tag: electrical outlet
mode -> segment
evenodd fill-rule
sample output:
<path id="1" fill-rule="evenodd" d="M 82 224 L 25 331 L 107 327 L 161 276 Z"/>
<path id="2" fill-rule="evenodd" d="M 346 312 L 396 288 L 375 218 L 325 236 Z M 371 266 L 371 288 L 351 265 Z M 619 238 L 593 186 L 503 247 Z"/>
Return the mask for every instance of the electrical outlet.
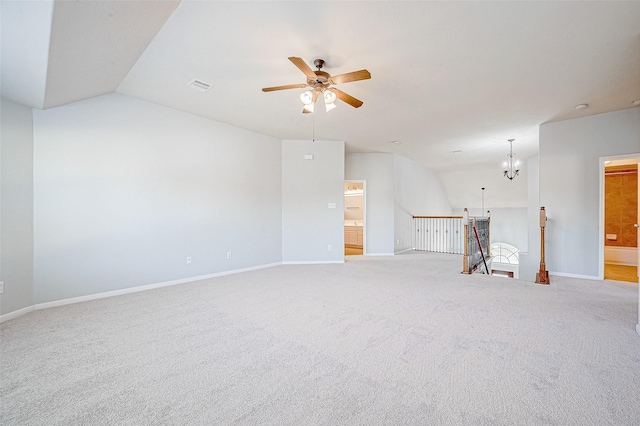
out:
<path id="1" fill-rule="evenodd" d="M 397 241 L 398 246 L 400 243 L 399 238 Z"/>
<path id="2" fill-rule="evenodd" d="M 0 284 L 0 294 L 4 293 L 4 281 L 1 281 Z"/>
<path id="3" fill-rule="evenodd" d="M 227 252 L 227 259 L 231 259 L 232 257 L 232 252 Z"/>
<path id="4" fill-rule="evenodd" d="M 192 260 L 192 259 L 191 257 L 187 257 L 186 259 L 186 263 L 189 264 L 191 264 Z"/>
<path id="5" fill-rule="evenodd" d="M 328 245 L 328 251 L 332 251 L 332 245 Z"/>

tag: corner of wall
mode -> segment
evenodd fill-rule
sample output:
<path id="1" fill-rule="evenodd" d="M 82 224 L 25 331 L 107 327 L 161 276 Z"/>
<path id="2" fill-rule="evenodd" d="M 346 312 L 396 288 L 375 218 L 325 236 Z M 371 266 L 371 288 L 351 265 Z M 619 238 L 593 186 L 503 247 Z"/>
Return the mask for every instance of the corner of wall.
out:
<path id="1" fill-rule="evenodd" d="M 33 109 L 2 98 L 0 102 L 0 254 L 0 281 L 4 281 L 4 293 L 0 295 L 0 316 L 13 312 L 22 311 L 29 308 L 33 303 L 33 140 Z"/>

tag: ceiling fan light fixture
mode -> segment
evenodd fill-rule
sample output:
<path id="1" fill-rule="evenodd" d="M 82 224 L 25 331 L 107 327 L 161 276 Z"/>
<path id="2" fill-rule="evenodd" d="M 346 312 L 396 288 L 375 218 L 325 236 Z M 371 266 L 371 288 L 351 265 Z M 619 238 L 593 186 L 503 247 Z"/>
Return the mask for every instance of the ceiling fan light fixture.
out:
<path id="1" fill-rule="evenodd" d="M 324 93 L 324 100 L 326 104 L 332 104 L 334 103 L 336 99 L 336 95 L 333 91 L 329 90 L 325 90 Z"/>
<path id="2" fill-rule="evenodd" d="M 321 70 L 324 65 L 324 60 L 318 58 L 314 61 L 317 71 L 313 70 L 306 64 L 304 60 L 298 57 L 291 57 L 287 58 L 306 76 L 306 83 L 276 86 L 263 88 L 262 92 L 268 92 L 300 88 L 303 89 L 309 89 L 300 95 L 300 99 L 304 105 L 314 104 L 322 93 L 327 111 L 334 109 L 336 105 L 334 101 L 338 99 L 355 108 L 361 107 L 363 102 L 344 92 L 331 86 L 346 83 L 363 80 L 370 79 L 371 75 L 366 69 L 333 76 L 326 72 Z M 303 113 L 310 113 L 314 108 L 304 108 Z"/>
<path id="3" fill-rule="evenodd" d="M 314 112 L 314 103 L 304 104 L 303 110 L 307 112 L 312 113 Z"/>
<path id="4" fill-rule="evenodd" d="M 332 110 L 337 107 L 336 106 L 335 101 L 337 97 L 335 93 L 330 90 L 326 90 L 323 92 L 323 96 L 325 104 L 326 112 L 328 112 Z"/>
<path id="5" fill-rule="evenodd" d="M 303 92 L 300 96 L 300 99 L 303 103 L 304 104 L 308 106 L 313 104 L 313 96 L 312 92 L 308 90 L 308 91 Z M 311 111 L 313 111 L 313 108 L 311 108 Z"/>

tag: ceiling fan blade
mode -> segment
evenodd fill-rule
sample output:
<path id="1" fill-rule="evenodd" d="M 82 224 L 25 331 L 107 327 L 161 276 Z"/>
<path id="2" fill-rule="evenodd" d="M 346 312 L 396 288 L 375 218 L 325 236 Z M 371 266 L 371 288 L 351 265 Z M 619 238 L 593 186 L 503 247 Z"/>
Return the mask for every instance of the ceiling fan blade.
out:
<path id="1" fill-rule="evenodd" d="M 312 101 L 311 105 L 315 107 L 315 104 L 318 98 L 319 94 L 319 92 L 317 91 L 313 91 L 312 100 Z M 303 108 L 302 113 L 306 114 L 314 112 L 313 111 L 306 108 L 305 109 L 306 105 Z"/>
<path id="2" fill-rule="evenodd" d="M 308 86 L 305 84 L 292 84 L 290 85 L 279 86 L 264 88 L 261 90 L 264 92 L 268 92 L 282 90 L 300 88 L 304 88 Z"/>
<path id="3" fill-rule="evenodd" d="M 288 59 L 302 71 L 309 79 L 316 80 L 317 76 L 313 70 L 300 58 L 296 57 L 289 57 Z"/>
<path id="4" fill-rule="evenodd" d="M 341 84 L 356 81 L 363 80 L 371 78 L 371 74 L 365 69 L 361 70 L 352 72 L 331 77 L 331 81 L 335 84 Z"/>
<path id="5" fill-rule="evenodd" d="M 363 105 L 363 102 L 344 92 L 334 87 L 333 86 L 330 90 L 334 92 L 335 93 L 337 98 L 346 103 L 356 108 L 358 108 Z"/>

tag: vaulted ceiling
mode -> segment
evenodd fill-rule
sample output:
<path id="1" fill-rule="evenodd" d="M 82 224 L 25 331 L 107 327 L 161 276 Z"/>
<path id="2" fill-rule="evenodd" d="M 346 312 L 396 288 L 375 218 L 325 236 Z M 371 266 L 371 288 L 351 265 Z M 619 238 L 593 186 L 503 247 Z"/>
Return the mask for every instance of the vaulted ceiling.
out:
<path id="1" fill-rule="evenodd" d="M 107 93 L 117 92 L 282 139 L 343 139 L 351 152 L 393 152 L 411 158 L 446 175 L 461 170 L 473 177 L 473 169 L 495 165 L 497 172 L 508 150 L 507 139 L 515 138 L 514 149 L 522 159 L 537 153 L 539 124 L 628 108 L 640 97 L 640 2 L 370 2 L 180 1 L 19 1 L 3 0 L 1 4 L 2 30 L 2 95 L 35 108 L 49 108 Z M 318 107 L 315 114 L 301 114 L 300 89 L 263 93 L 263 87 L 306 82 L 305 76 L 286 58 L 300 56 L 312 67 L 316 57 L 327 61 L 323 70 L 335 75 L 365 68 L 371 72 L 372 79 L 344 84 L 339 88 L 365 102 L 358 110 L 343 103 L 329 113 Z M 204 94 L 186 85 L 195 78 L 214 85 Z M 588 108 L 575 110 L 576 104 L 588 103 Z"/>

